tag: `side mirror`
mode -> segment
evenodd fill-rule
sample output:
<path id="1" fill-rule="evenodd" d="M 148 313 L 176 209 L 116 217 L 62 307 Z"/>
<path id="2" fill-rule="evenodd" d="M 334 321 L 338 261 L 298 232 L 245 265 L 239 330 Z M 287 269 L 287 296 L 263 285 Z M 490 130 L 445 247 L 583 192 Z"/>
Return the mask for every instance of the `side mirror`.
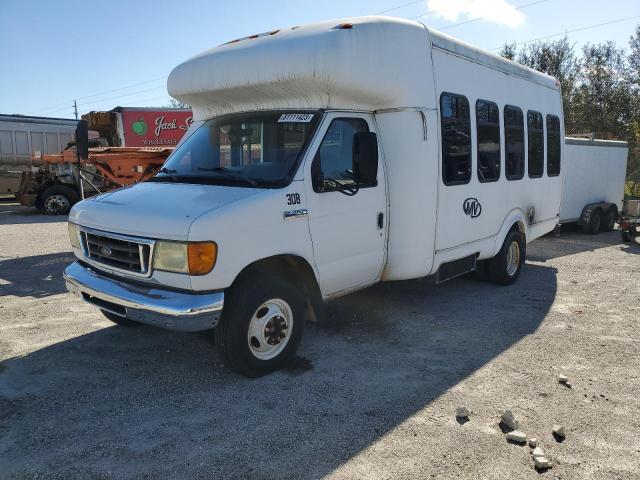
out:
<path id="1" fill-rule="evenodd" d="M 354 134 L 353 147 L 353 158 L 354 172 L 356 180 L 359 184 L 366 185 L 376 184 L 378 168 L 378 152 L 377 135 L 372 132 L 363 132 Z"/>
<path id="2" fill-rule="evenodd" d="M 75 138 L 77 153 L 78 157 L 84 159 L 88 159 L 88 122 L 85 120 L 79 120 L 77 126 L 75 133 Z"/>

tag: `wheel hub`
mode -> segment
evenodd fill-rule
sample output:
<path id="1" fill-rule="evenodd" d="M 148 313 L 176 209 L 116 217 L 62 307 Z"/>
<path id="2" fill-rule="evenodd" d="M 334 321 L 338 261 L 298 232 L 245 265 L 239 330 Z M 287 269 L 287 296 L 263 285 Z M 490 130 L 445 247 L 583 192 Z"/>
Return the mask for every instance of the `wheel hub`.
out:
<path id="1" fill-rule="evenodd" d="M 265 327 L 264 334 L 266 341 L 269 345 L 277 345 L 286 337 L 287 333 L 287 325 L 285 320 L 282 316 L 278 315 L 271 319 L 267 322 Z"/>
<path id="2" fill-rule="evenodd" d="M 50 214 L 57 214 L 66 211 L 70 206 L 69 200 L 65 196 L 61 195 L 52 195 L 47 197 L 44 204 L 45 211 Z"/>
<path id="3" fill-rule="evenodd" d="M 507 254 L 507 259 L 506 263 L 507 269 L 507 273 L 511 278 L 517 271 L 519 266 L 520 260 L 520 247 L 518 243 L 514 241 L 509 246 Z"/>
<path id="4" fill-rule="evenodd" d="M 290 337 L 293 324 L 293 317 L 291 308 L 287 302 L 281 299 L 272 299 L 263 303 L 256 311 L 252 317 L 249 326 L 247 337 L 248 345 L 251 352 L 255 357 L 264 360 L 272 359 L 282 352 L 288 343 Z"/>

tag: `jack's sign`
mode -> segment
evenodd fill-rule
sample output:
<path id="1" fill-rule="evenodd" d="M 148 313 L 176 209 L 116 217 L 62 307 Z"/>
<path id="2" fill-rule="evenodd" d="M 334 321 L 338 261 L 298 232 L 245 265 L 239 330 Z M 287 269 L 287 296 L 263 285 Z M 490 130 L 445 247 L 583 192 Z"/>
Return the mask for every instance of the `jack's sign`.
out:
<path id="1" fill-rule="evenodd" d="M 124 110 L 122 113 L 122 121 L 124 133 L 124 146 L 131 147 L 175 146 L 180 140 L 192 122 L 192 111 L 153 110 Z"/>

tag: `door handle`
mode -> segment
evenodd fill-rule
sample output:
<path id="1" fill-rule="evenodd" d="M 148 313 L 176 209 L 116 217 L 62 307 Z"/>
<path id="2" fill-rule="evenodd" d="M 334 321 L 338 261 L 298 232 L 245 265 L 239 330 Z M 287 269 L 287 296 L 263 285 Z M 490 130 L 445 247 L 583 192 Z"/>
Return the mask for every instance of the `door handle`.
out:
<path id="1" fill-rule="evenodd" d="M 377 218 L 377 224 L 379 229 L 382 229 L 384 225 L 384 214 L 381 212 L 379 212 Z"/>

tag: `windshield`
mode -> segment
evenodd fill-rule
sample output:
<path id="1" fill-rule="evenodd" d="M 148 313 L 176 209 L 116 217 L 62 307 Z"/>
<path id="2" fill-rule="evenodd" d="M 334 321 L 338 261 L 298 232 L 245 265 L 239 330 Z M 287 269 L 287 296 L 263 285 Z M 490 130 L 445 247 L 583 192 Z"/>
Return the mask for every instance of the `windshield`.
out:
<path id="1" fill-rule="evenodd" d="M 163 167 L 150 181 L 190 183 L 200 183 L 262 188 L 284 187 L 289 183 L 294 173 L 303 150 L 320 116 L 319 112 L 254 112 L 247 114 L 232 115 L 213 119 L 206 122 L 185 140 L 169 157 Z"/>

